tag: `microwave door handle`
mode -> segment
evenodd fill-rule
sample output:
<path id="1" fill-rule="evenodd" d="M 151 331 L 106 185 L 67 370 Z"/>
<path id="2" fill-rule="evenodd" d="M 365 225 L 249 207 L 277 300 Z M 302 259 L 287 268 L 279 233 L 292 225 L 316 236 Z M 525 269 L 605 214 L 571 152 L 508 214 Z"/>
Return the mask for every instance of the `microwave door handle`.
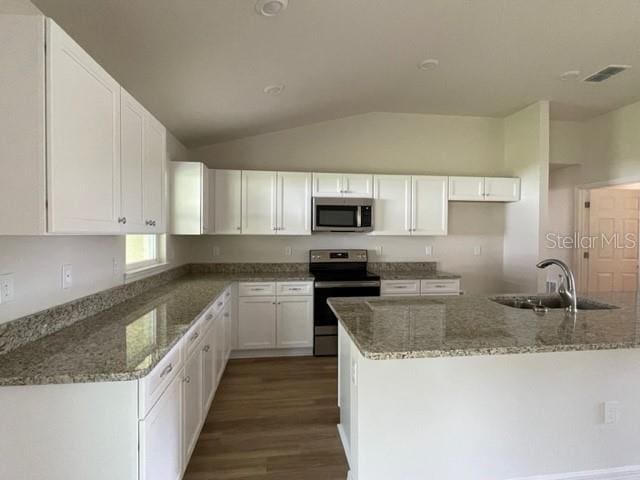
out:
<path id="1" fill-rule="evenodd" d="M 358 206 L 357 209 L 357 216 L 356 220 L 357 224 L 356 227 L 361 228 L 362 220 L 362 206 Z"/>

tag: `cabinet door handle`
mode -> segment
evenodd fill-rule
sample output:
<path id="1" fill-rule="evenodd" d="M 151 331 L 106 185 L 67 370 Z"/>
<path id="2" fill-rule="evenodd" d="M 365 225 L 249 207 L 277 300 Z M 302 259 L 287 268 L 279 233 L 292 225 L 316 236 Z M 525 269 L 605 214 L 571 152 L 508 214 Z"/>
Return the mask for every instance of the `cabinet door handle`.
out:
<path id="1" fill-rule="evenodd" d="M 239 226 L 235 228 L 239 231 L 241 230 L 241 227 Z"/>
<path id="2" fill-rule="evenodd" d="M 211 347 L 209 346 L 211 345 L 206 345 L 203 349 L 204 352 L 209 352 Z"/>
<path id="3" fill-rule="evenodd" d="M 209 313 L 206 317 L 206 320 L 209 321 L 212 319 L 213 319 L 213 314 Z"/>
<path id="4" fill-rule="evenodd" d="M 225 313 L 224 316 L 225 318 L 229 318 L 229 313 Z"/>
<path id="5" fill-rule="evenodd" d="M 192 342 L 196 340 L 199 336 L 199 332 L 195 332 L 192 336 L 190 340 Z"/>
<path id="6" fill-rule="evenodd" d="M 118 219 L 118 223 L 125 224 L 127 223 L 127 221 L 126 217 L 119 217 Z"/>
<path id="7" fill-rule="evenodd" d="M 171 363 L 166 367 L 165 368 L 160 375 L 160 378 L 162 378 L 164 377 L 171 372 L 173 368 Z"/>
<path id="8" fill-rule="evenodd" d="M 185 376 L 187 377 L 184 377 L 183 381 L 188 384 L 191 381 L 190 376 Z"/>
<path id="9" fill-rule="evenodd" d="M 220 307 L 223 305 L 223 302 L 218 302 L 217 306 Z"/>

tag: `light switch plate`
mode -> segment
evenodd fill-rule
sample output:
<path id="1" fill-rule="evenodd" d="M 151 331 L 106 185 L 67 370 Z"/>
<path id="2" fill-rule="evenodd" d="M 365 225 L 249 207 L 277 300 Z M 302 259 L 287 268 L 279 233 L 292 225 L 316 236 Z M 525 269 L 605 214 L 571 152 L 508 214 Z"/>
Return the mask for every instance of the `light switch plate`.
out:
<path id="1" fill-rule="evenodd" d="M 481 246 L 474 246 L 473 251 L 473 253 L 476 257 L 477 256 L 481 255 L 482 251 L 482 250 Z"/>
<path id="2" fill-rule="evenodd" d="M 286 248 L 285 246 L 285 255 L 288 256 L 292 256 L 292 248 L 291 246 L 287 246 Z"/>
<path id="3" fill-rule="evenodd" d="M 377 246 L 373 249 L 375 249 L 375 252 L 378 257 L 382 256 L 382 252 L 383 248 L 382 246 Z"/>
<path id="4" fill-rule="evenodd" d="M 62 266 L 62 288 L 65 289 L 71 288 L 73 284 L 72 268 L 72 264 L 66 264 Z"/>
<path id="5" fill-rule="evenodd" d="M 605 424 L 614 424 L 618 422 L 620 418 L 620 401 L 606 401 L 603 405 L 603 420 Z"/>
<path id="6" fill-rule="evenodd" d="M 0 275 L 0 303 L 12 302 L 15 298 L 14 281 L 14 275 L 11 273 L 7 274 Z"/>
<path id="7" fill-rule="evenodd" d="M 213 249 L 213 256 L 216 257 L 220 255 L 220 247 L 218 246 L 214 246 Z"/>
<path id="8" fill-rule="evenodd" d="M 429 257 L 433 255 L 433 248 L 431 245 L 427 245 L 426 247 L 425 245 L 425 254 L 428 258 Z"/>

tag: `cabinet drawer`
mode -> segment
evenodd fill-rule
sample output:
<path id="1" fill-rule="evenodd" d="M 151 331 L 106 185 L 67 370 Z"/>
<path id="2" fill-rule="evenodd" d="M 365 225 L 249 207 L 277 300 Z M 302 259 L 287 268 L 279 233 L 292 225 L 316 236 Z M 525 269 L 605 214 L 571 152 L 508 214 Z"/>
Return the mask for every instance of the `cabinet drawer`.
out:
<path id="1" fill-rule="evenodd" d="M 184 360 L 188 359 L 190 355 L 197 347 L 201 342 L 208 327 L 211 323 L 211 321 L 215 316 L 212 312 L 208 312 L 208 314 L 203 317 L 192 327 L 189 330 L 185 335 L 182 341 L 184 354 L 183 355 Z"/>
<path id="2" fill-rule="evenodd" d="M 390 295 L 420 295 L 420 280 L 385 280 L 381 282 L 381 296 Z"/>
<path id="3" fill-rule="evenodd" d="M 455 294 L 459 293 L 460 288 L 460 284 L 458 279 L 451 280 L 421 280 L 421 294 Z"/>
<path id="4" fill-rule="evenodd" d="M 160 397 L 165 389 L 170 383 L 182 366 L 182 341 L 180 341 L 159 363 L 148 375 L 139 381 L 140 388 L 139 393 L 139 417 L 143 419 L 151 408 Z"/>
<path id="5" fill-rule="evenodd" d="M 240 282 L 239 285 L 239 296 L 243 297 L 252 296 L 274 296 L 276 293 L 276 282 Z"/>
<path id="6" fill-rule="evenodd" d="M 313 286 L 312 282 L 277 282 L 277 296 L 298 296 L 313 295 Z"/>

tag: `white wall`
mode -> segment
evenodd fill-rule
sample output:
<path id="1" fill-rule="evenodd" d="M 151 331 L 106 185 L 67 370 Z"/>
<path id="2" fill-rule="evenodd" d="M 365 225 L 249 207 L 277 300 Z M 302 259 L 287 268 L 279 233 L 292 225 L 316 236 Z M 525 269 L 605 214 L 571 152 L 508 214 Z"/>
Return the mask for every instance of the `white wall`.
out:
<path id="1" fill-rule="evenodd" d="M 538 102 L 504 119 L 504 161 L 509 175 L 521 177 L 521 198 L 519 202 L 509 203 L 506 207 L 503 265 L 504 285 L 507 292 L 535 292 L 544 284 L 542 278 L 535 266 L 539 259 L 541 248 L 544 244 L 544 234 L 546 226 L 549 158 L 549 102 Z"/>
<path id="2" fill-rule="evenodd" d="M 369 250 L 371 261 L 437 261 L 440 269 L 462 275 L 462 289 L 468 292 L 500 292 L 501 286 L 502 238 L 504 227 L 504 206 L 500 204 L 472 204 L 452 203 L 450 210 L 450 235 L 446 237 L 384 237 L 361 235 L 318 234 L 309 237 L 235 236 L 215 236 L 193 237 L 194 260 L 200 262 L 307 262 L 309 249 L 328 248 L 365 248 Z M 433 246 L 433 255 L 429 258 L 425 254 L 425 245 Z M 473 256 L 473 246 L 481 246 L 482 256 Z M 375 249 L 378 245 L 382 247 L 382 256 L 375 255 Z M 214 256 L 214 247 L 220 248 L 220 256 Z M 292 247 L 292 256 L 286 255 L 286 247 Z M 482 223 L 477 222 L 478 217 L 482 219 Z"/>
<path id="3" fill-rule="evenodd" d="M 500 119 L 491 118 L 412 114 L 370 113 L 237 140 L 196 149 L 191 152 L 191 160 L 200 161 L 217 168 L 332 171 L 384 173 L 398 173 L 490 175 L 505 173 L 502 161 L 502 124 Z"/>
<path id="4" fill-rule="evenodd" d="M 387 173 L 501 175 L 507 171 L 503 163 L 502 119 L 410 114 L 370 113 L 219 144 L 191 151 L 190 160 L 201 161 L 213 168 L 257 169 Z M 205 237 L 194 240 L 196 260 L 228 262 L 245 261 L 307 261 L 309 248 L 367 248 L 371 250 L 371 261 L 439 261 L 439 268 L 463 275 L 463 289 L 472 292 L 491 292 L 500 291 L 504 206 L 467 203 L 453 203 L 450 208 L 449 237 L 377 237 L 328 234 L 309 237 Z M 425 257 L 425 245 L 433 245 L 433 257 Z M 481 256 L 473 256 L 473 246 L 482 246 Z M 382 245 L 382 257 L 375 256 L 373 250 Z M 286 246 L 293 247 L 293 256 L 285 256 Z M 213 257 L 213 246 L 220 247 L 220 256 Z"/>

